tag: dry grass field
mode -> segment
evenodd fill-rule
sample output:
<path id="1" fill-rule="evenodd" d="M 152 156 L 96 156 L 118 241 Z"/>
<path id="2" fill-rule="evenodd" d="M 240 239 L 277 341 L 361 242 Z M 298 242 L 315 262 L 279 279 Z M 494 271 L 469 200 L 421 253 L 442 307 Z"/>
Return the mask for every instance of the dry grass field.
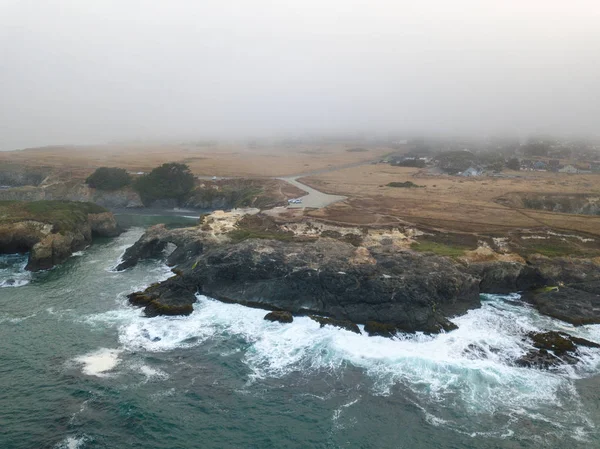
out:
<path id="1" fill-rule="evenodd" d="M 217 143 L 209 144 L 114 145 L 67 147 L 51 147 L 0 153 L 0 165 L 9 164 L 30 167 L 49 167 L 77 178 L 85 177 L 95 168 L 101 166 L 123 167 L 133 172 L 146 172 L 164 162 L 174 161 L 187 163 L 197 176 L 242 177 L 282 177 L 360 163 L 365 164 L 309 176 L 301 181 L 325 193 L 348 196 L 348 200 L 334 204 L 324 209 L 306 211 L 309 216 L 349 225 L 377 225 L 414 224 L 426 228 L 468 233 L 503 233 L 517 229 L 549 228 L 600 235 L 600 216 L 565 214 L 524 208 L 501 199 L 525 193 L 600 195 L 600 174 L 575 175 L 544 172 L 505 172 L 502 177 L 479 177 L 467 178 L 443 175 L 433 175 L 426 169 L 395 167 L 385 164 L 369 164 L 393 151 L 386 147 L 362 147 L 359 142 L 319 144 L 274 144 L 254 145 Z M 409 188 L 387 186 L 390 182 L 402 183 L 408 181 L 418 186 Z M 300 193 L 293 189 L 287 196 Z M 282 193 L 279 184 L 274 189 Z"/>
<path id="2" fill-rule="evenodd" d="M 287 176 L 316 171 L 332 167 L 377 159 L 391 151 L 388 147 L 369 147 L 361 148 L 361 144 L 352 143 L 314 144 L 283 144 L 272 143 L 259 146 L 255 145 L 215 143 L 209 144 L 145 144 L 49 147 L 6 152 L 0 152 L 0 164 L 15 164 L 33 167 L 47 167 L 68 170 L 75 176 L 85 176 L 98 167 L 103 166 L 121 167 L 134 172 L 142 171 L 146 172 L 165 162 L 182 162 L 189 165 L 194 174 L 202 176 L 237 177 L 264 177 Z"/>
<path id="3" fill-rule="evenodd" d="M 500 233 L 514 229 L 547 227 L 600 235 L 600 216 L 564 214 L 513 207 L 497 203 L 497 199 L 509 193 L 520 192 L 553 193 L 557 194 L 578 193 L 600 195 L 600 175 L 575 175 L 544 172 L 508 172 L 504 178 L 484 177 L 465 178 L 445 175 L 429 175 L 426 169 L 407 168 L 379 164 L 360 166 L 301 179 L 307 184 L 327 193 L 349 196 L 346 202 L 334 204 L 325 209 L 308 212 L 312 216 L 342 223 L 370 225 L 385 225 L 397 223 L 406 223 L 459 232 L 473 232 Z M 387 183 L 411 181 L 419 187 L 408 188 L 388 187 Z"/>

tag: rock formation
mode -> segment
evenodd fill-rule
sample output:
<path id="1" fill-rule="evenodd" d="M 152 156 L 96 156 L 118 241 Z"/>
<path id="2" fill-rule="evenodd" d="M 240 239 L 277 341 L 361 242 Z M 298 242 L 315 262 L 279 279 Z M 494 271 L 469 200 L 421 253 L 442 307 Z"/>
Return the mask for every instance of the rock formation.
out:
<path id="1" fill-rule="evenodd" d="M 51 268 L 55 265 L 64 262 L 74 252 L 82 249 L 91 244 L 93 235 L 102 236 L 113 236 L 118 235 L 120 231 L 113 214 L 100 207 L 89 203 L 49 202 L 44 201 L 29 203 L 7 202 L 0 202 L 2 213 L 0 217 L 0 253 L 30 252 L 26 270 L 37 271 Z"/>

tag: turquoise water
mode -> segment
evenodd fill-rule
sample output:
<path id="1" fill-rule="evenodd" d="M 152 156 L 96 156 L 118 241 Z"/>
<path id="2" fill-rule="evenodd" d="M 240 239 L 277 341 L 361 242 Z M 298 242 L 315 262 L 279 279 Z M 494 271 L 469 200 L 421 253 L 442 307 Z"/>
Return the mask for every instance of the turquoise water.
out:
<path id="1" fill-rule="evenodd" d="M 514 367 L 512 361 L 529 348 L 522 335 L 535 329 L 562 329 L 600 342 L 600 326 L 575 329 L 540 315 L 519 303 L 517 297 L 487 296 L 483 307 L 455 320 L 461 329 L 436 337 L 408 336 L 394 340 L 362 336 L 329 327 L 322 328 L 308 318 L 297 318 L 290 326 L 263 321 L 264 312 L 200 297 L 192 316 L 147 318 L 126 303 L 125 294 L 168 276 L 170 270 L 158 261 L 146 262 L 121 274 L 111 271 L 124 250 L 142 234 L 144 227 L 133 227 L 118 238 L 101 240 L 51 271 L 32 274 L 24 272 L 25 256 L 0 257 L 0 390 L 0 448 L 244 448 L 295 447 L 342 448 L 559 448 L 600 447 L 599 351 L 586 349 L 579 366 L 546 372 Z M 161 218 L 130 218 L 129 225 L 146 225 Z"/>

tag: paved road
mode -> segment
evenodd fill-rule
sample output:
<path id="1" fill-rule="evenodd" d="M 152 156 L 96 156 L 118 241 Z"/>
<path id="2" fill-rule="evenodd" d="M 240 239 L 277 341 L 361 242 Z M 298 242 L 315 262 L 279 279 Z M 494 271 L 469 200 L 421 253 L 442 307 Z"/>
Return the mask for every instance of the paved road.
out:
<path id="1" fill-rule="evenodd" d="M 293 177 L 277 178 L 307 192 L 307 195 L 300 197 L 302 204 L 289 204 L 288 208 L 322 208 L 339 201 L 346 199 L 346 196 L 332 195 L 321 192 L 298 181 L 301 176 L 297 176 Z"/>
<path id="2" fill-rule="evenodd" d="M 339 201 L 346 199 L 347 197 L 343 196 L 326 194 L 315 189 L 297 180 L 300 178 L 318 175 L 344 169 L 366 165 L 368 165 L 376 161 L 368 161 L 358 162 L 336 166 L 333 166 L 318 170 L 289 177 L 283 177 L 277 178 L 287 182 L 307 192 L 307 195 L 301 197 L 303 203 L 299 204 L 290 204 L 288 208 L 322 208 Z"/>
<path id="3" fill-rule="evenodd" d="M 309 172 L 287 177 L 277 177 L 272 178 L 282 180 L 308 193 L 306 195 L 299 198 L 303 200 L 301 204 L 289 204 L 288 208 L 294 208 L 298 209 L 307 208 L 322 208 L 339 201 L 346 199 L 347 197 L 343 196 L 326 194 L 315 189 L 297 180 L 309 176 L 314 176 L 339 170 L 349 168 L 371 164 L 377 161 L 365 161 L 335 166 L 333 166 Z M 196 179 L 213 180 L 212 176 L 197 176 Z M 227 177 L 217 177 L 217 180 L 232 179 Z"/>

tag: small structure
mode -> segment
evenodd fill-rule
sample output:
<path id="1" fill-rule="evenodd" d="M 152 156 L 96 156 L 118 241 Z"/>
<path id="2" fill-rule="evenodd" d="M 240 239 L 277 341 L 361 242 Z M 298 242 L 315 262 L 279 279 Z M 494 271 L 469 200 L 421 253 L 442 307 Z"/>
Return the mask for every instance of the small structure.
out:
<path id="1" fill-rule="evenodd" d="M 534 170 L 543 171 L 545 171 L 547 168 L 547 164 L 543 161 L 536 161 L 533 166 Z"/>
<path id="2" fill-rule="evenodd" d="M 474 167 L 469 167 L 469 168 L 460 173 L 459 172 L 459 176 L 468 177 L 474 177 L 479 176 L 482 174 L 482 170 Z"/>
<path id="3" fill-rule="evenodd" d="M 578 173 L 578 169 L 572 165 L 570 164 L 569 164 L 559 169 L 559 172 L 563 173 L 567 173 L 574 174 Z"/>

